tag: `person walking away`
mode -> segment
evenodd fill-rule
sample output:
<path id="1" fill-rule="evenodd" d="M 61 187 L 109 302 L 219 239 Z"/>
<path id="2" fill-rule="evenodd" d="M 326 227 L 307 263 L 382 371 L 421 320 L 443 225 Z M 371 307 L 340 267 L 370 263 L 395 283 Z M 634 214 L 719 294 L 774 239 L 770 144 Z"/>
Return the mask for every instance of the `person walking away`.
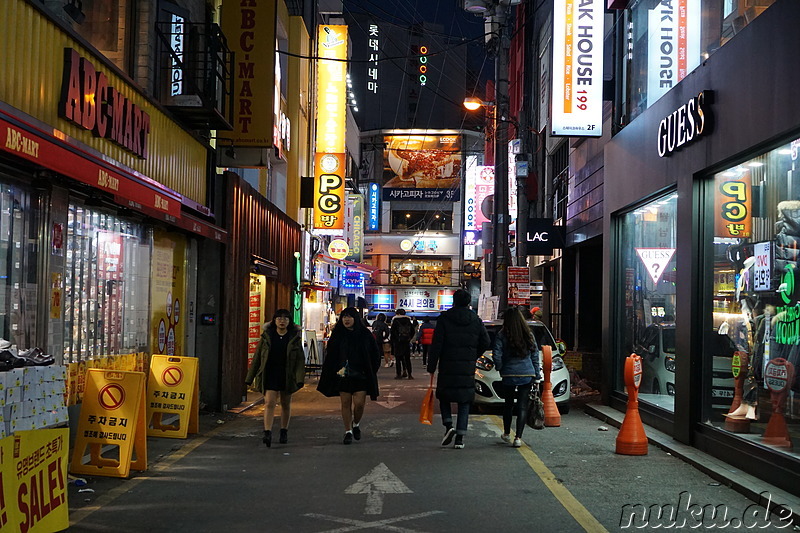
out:
<path id="1" fill-rule="evenodd" d="M 504 401 L 503 418 L 504 432 L 501 439 L 515 447 L 522 447 L 522 437 L 526 422 L 531 390 L 535 380 L 538 380 L 540 367 L 539 348 L 523 315 L 517 308 L 513 307 L 507 310 L 504 316 L 503 327 L 496 336 L 493 348 L 493 361 L 502 378 L 502 385 L 504 389 Z M 518 406 L 515 435 L 512 441 L 510 433 L 515 400 Z"/>
<path id="2" fill-rule="evenodd" d="M 396 310 L 396 314 L 392 321 L 390 331 L 391 343 L 396 362 L 396 375 L 395 379 L 400 379 L 404 378 L 413 379 L 411 364 L 410 345 L 415 333 L 411 320 L 407 317 L 404 309 L 401 308 Z"/>
<path id="3" fill-rule="evenodd" d="M 422 352 L 422 356 L 423 366 L 427 366 L 428 356 L 430 345 L 432 344 L 435 327 L 430 322 L 430 317 L 425 317 L 421 326 L 420 327 L 418 336 L 419 338 L 419 342 Z"/>
<path id="4" fill-rule="evenodd" d="M 367 394 L 375 402 L 379 393 L 378 388 L 377 371 L 380 366 L 380 354 L 373 335 L 365 326 L 357 309 L 349 307 L 342 310 L 328 341 L 317 390 L 327 397 L 339 396 L 341 403 L 341 413 L 345 429 L 343 444 L 350 445 L 354 439 L 359 441 L 362 435 L 360 424 L 364 413 Z"/>
<path id="5" fill-rule="evenodd" d="M 379 313 L 372 325 L 373 335 L 380 350 L 382 350 L 385 363 L 384 366 L 387 368 L 394 365 L 394 361 L 392 354 L 390 339 L 390 332 L 389 327 L 386 321 L 386 315 L 383 313 Z"/>
<path id="6" fill-rule="evenodd" d="M 453 295 L 453 307 L 440 315 L 435 328 L 428 358 L 427 371 L 433 375 L 438 369 L 438 376 L 436 386 L 436 396 L 440 404 L 440 411 L 445 432 L 441 445 L 448 446 L 455 436 L 455 448 L 464 448 L 464 437 L 467 433 L 469 410 L 475 394 L 474 378 L 476 359 L 491 346 L 489 336 L 480 318 L 469 307 L 471 296 L 466 290 L 460 289 Z M 457 403 L 457 422 L 454 430 L 451 403 Z"/>
<path id="7" fill-rule="evenodd" d="M 262 441 L 267 447 L 271 447 L 273 422 L 276 404 L 280 397 L 281 415 L 279 442 L 283 444 L 288 443 L 288 429 L 291 416 L 291 404 L 292 394 L 303 387 L 305 375 L 305 355 L 299 328 L 294 325 L 291 313 L 286 309 L 279 309 L 275 313 L 271 322 L 265 324 L 254 355 L 251 366 L 247 374 L 245 382 L 264 395 L 265 405 L 263 422 L 264 430 Z"/>
<path id="8" fill-rule="evenodd" d="M 418 339 L 419 331 L 419 322 L 416 317 L 412 317 L 412 325 L 415 333 L 412 339 L 411 346 L 411 355 L 415 356 L 420 353 L 419 338 Z"/>

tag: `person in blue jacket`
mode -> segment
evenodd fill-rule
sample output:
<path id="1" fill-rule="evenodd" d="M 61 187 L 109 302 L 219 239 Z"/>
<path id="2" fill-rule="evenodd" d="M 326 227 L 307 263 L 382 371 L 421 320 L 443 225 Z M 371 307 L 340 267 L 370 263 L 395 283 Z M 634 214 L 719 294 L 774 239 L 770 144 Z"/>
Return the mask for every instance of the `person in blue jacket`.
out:
<path id="1" fill-rule="evenodd" d="M 502 383 L 505 390 L 505 400 L 503 414 L 504 433 L 501 437 L 504 442 L 511 443 L 513 447 L 521 447 L 529 403 L 529 397 L 534 381 L 539 379 L 539 348 L 522 314 L 515 306 L 505 312 L 503 327 L 496 336 L 493 348 L 493 361 L 502 378 Z M 516 432 L 512 442 L 510 433 L 515 400 L 519 407 L 516 423 Z"/>

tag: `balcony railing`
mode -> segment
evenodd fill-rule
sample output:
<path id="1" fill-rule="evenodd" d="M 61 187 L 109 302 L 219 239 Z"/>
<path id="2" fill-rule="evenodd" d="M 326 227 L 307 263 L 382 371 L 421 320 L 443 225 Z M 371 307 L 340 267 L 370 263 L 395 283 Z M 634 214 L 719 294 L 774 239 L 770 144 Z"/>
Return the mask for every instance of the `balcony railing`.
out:
<path id="1" fill-rule="evenodd" d="M 156 29 L 163 51 L 160 70 L 159 99 L 169 109 L 190 129 L 203 130 L 231 130 L 233 117 L 233 63 L 234 57 L 219 26 L 215 24 L 200 24 L 185 22 L 181 17 L 173 16 L 173 21 L 156 23 Z"/>

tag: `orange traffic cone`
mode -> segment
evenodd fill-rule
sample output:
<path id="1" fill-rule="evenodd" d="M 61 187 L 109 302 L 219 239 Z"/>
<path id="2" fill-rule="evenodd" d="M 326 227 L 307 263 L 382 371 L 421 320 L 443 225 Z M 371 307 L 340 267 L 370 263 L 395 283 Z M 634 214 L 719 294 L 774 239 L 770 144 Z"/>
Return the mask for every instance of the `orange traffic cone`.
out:
<path id="1" fill-rule="evenodd" d="M 765 382 L 770 392 L 772 408 L 772 413 L 762 437 L 762 443 L 791 450 L 793 445 L 788 429 L 784 414 L 789 390 L 794 380 L 795 374 L 794 365 L 783 358 L 773 359 L 768 363 L 764 372 Z"/>
<path id="2" fill-rule="evenodd" d="M 624 376 L 628 394 L 627 410 L 616 441 L 616 453 L 627 455 L 646 455 L 648 451 L 648 442 L 638 410 L 638 389 L 641 382 L 642 366 L 640 357 L 633 353 L 626 359 Z"/>
<path id="3" fill-rule="evenodd" d="M 548 345 L 544 345 L 542 351 L 543 355 L 542 362 L 544 377 L 544 381 L 542 393 L 542 397 L 544 409 L 544 425 L 547 427 L 559 427 L 561 424 L 561 416 L 556 404 L 552 390 L 552 385 L 550 379 L 552 360 L 552 348 Z"/>

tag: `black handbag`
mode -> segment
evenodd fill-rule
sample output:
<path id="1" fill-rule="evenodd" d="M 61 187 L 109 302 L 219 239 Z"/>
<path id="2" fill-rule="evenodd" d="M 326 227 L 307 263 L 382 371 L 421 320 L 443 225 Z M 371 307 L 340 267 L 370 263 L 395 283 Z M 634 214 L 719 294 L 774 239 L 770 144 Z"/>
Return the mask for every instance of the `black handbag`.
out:
<path id="1" fill-rule="evenodd" d="M 543 402 L 539 393 L 539 384 L 535 382 L 529 394 L 530 401 L 526 419 L 526 424 L 534 430 L 540 430 L 544 428 L 544 418 L 545 418 Z"/>

